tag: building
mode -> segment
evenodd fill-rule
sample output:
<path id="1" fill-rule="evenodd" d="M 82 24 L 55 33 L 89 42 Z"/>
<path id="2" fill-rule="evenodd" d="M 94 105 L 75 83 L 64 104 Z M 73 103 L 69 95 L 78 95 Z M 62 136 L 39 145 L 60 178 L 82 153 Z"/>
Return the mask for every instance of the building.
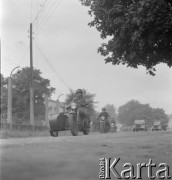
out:
<path id="1" fill-rule="evenodd" d="M 60 113 L 65 111 L 65 107 L 64 102 L 59 102 L 57 99 L 57 101 L 50 99 L 48 101 L 48 120 L 54 119 L 58 118 L 57 117 Z"/>

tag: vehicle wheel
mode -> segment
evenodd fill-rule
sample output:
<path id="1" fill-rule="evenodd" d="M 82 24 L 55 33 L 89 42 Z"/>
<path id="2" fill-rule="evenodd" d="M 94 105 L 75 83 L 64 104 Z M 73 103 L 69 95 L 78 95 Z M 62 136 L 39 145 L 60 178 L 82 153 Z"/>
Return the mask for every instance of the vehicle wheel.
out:
<path id="1" fill-rule="evenodd" d="M 105 125 L 105 133 L 108 133 L 109 132 L 109 128 Z"/>
<path id="2" fill-rule="evenodd" d="M 71 133 L 73 136 L 77 136 L 78 134 L 78 127 L 75 116 L 74 114 L 69 114 L 68 120 L 71 132 Z"/>
<path id="3" fill-rule="evenodd" d="M 86 121 L 85 120 L 83 126 L 82 130 L 84 135 L 88 135 L 89 133 L 88 122 Z"/>
<path id="4" fill-rule="evenodd" d="M 50 135 L 53 137 L 57 137 L 58 135 L 58 131 L 56 131 L 50 130 Z"/>
<path id="5" fill-rule="evenodd" d="M 83 134 L 86 135 L 90 134 L 89 133 L 89 129 L 85 129 L 84 127 L 83 132 Z"/>
<path id="6" fill-rule="evenodd" d="M 100 123 L 100 132 L 103 133 L 104 133 L 104 123 Z"/>
<path id="7" fill-rule="evenodd" d="M 105 133 L 108 133 L 110 130 L 110 126 L 107 124 L 105 124 Z"/>

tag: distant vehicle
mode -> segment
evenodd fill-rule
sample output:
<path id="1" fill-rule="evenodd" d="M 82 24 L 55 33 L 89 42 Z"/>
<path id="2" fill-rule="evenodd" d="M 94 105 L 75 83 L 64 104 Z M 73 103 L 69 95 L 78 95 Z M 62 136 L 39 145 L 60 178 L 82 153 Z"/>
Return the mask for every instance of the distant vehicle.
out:
<path id="1" fill-rule="evenodd" d="M 105 116 L 101 116 L 100 119 L 100 131 L 101 133 L 105 133 L 109 132 L 110 128 L 110 125 L 108 120 Z"/>
<path id="2" fill-rule="evenodd" d="M 114 119 L 115 118 L 111 118 L 109 119 L 110 125 L 110 132 L 112 133 L 117 132 L 117 128 L 116 123 Z"/>
<path id="3" fill-rule="evenodd" d="M 169 125 L 165 124 L 161 126 L 162 130 L 166 131 L 168 127 L 168 126 Z"/>
<path id="4" fill-rule="evenodd" d="M 135 123 L 133 127 L 133 132 L 143 131 L 147 131 L 147 127 L 145 121 L 146 120 L 135 120 Z"/>
<path id="5" fill-rule="evenodd" d="M 164 130 L 164 132 L 167 128 L 167 125 L 162 125 L 160 121 L 155 121 L 154 124 L 151 129 L 153 131 L 159 131 Z"/>
<path id="6" fill-rule="evenodd" d="M 162 129 L 161 125 L 153 125 L 151 129 L 153 131 L 161 131 Z"/>

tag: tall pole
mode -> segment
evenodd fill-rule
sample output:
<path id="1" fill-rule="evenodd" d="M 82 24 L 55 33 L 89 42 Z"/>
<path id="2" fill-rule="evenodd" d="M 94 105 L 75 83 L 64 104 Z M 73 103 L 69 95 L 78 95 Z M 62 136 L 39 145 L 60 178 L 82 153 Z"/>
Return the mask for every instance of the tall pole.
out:
<path id="1" fill-rule="evenodd" d="M 7 122 L 10 126 L 10 130 L 12 130 L 12 88 L 11 75 L 8 79 L 8 109 L 7 118 Z"/>
<path id="2" fill-rule="evenodd" d="M 7 123 L 10 124 L 10 130 L 12 130 L 12 122 L 13 124 L 12 119 L 12 74 L 14 70 L 20 67 L 21 66 L 18 66 L 14 68 L 13 69 L 10 74 L 10 77 L 8 79 L 8 108 L 7 113 L 8 111 L 7 116 Z"/>
<path id="3" fill-rule="evenodd" d="M 47 126 L 49 127 L 48 116 L 48 96 L 46 94 L 45 99 L 45 121 Z"/>
<path id="4" fill-rule="evenodd" d="M 32 36 L 32 23 L 30 23 L 30 78 L 31 76 L 30 81 L 30 124 L 31 124 L 33 128 L 33 132 L 34 130 L 34 98 L 33 83 L 33 54 L 32 39 L 33 39 Z"/>

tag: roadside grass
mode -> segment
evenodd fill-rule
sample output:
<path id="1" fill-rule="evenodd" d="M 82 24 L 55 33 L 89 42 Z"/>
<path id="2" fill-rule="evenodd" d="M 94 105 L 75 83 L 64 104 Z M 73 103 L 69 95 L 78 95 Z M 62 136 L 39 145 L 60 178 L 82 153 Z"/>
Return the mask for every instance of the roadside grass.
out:
<path id="1" fill-rule="evenodd" d="M 31 137 L 47 136 L 50 136 L 50 134 L 48 130 L 35 130 L 34 132 L 30 130 L 11 130 L 13 131 L 3 129 L 3 131 L 1 128 L 0 133 L 0 139 L 15 138 Z"/>

